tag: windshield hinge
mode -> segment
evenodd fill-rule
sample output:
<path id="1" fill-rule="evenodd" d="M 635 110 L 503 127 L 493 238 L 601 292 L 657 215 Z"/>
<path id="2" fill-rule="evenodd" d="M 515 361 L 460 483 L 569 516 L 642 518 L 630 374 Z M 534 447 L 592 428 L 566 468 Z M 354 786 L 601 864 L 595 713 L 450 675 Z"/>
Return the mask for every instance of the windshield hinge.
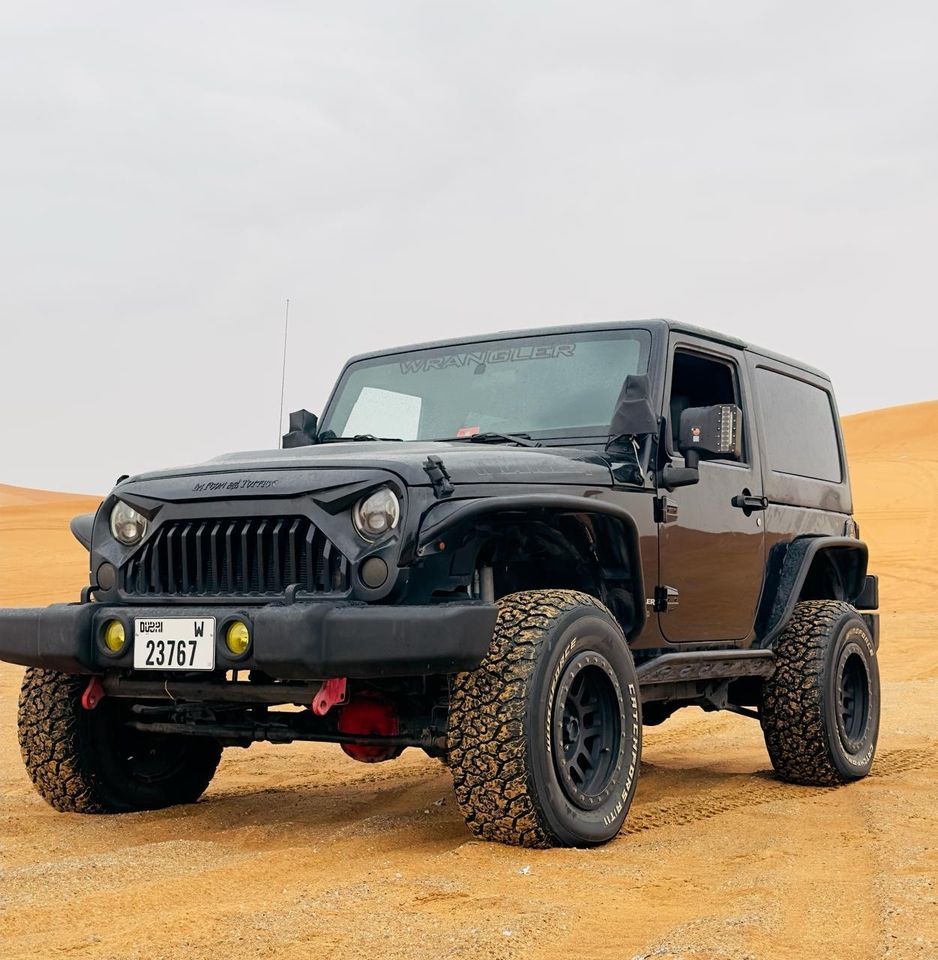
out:
<path id="1" fill-rule="evenodd" d="M 678 503 L 666 496 L 657 496 L 654 500 L 654 518 L 656 523 L 663 524 L 674 522 L 678 519 L 679 508 Z"/>
<path id="2" fill-rule="evenodd" d="M 436 455 L 429 455 L 422 468 L 428 475 L 436 497 L 441 498 L 451 495 L 455 489 L 451 481 L 450 476 L 441 458 Z"/>
<path id="3" fill-rule="evenodd" d="M 646 606 L 658 613 L 663 613 L 674 607 L 678 606 L 679 602 L 679 593 L 677 589 L 673 587 L 665 585 L 655 585 L 653 596 L 646 599 Z"/>

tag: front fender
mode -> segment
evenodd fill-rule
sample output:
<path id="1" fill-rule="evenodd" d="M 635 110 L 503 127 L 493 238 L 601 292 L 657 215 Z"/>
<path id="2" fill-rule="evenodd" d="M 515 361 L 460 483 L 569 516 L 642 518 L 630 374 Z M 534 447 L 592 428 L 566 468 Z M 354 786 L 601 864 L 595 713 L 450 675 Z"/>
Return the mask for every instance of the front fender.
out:
<path id="1" fill-rule="evenodd" d="M 577 515 L 601 519 L 616 542 L 616 546 L 627 560 L 630 588 L 635 607 L 634 634 L 639 633 L 645 621 L 645 594 L 637 523 L 628 511 L 612 503 L 590 497 L 555 493 L 538 493 L 444 501 L 433 506 L 425 516 L 417 537 L 416 558 L 427 557 L 453 547 L 448 541 L 457 536 L 460 543 L 471 537 L 479 521 L 497 516 L 515 516 L 540 520 L 559 515 Z"/>
<path id="2" fill-rule="evenodd" d="M 92 534 L 95 521 L 96 513 L 89 513 L 73 517 L 69 524 L 70 530 L 75 538 L 84 546 L 86 550 L 90 551 L 92 543 Z"/>

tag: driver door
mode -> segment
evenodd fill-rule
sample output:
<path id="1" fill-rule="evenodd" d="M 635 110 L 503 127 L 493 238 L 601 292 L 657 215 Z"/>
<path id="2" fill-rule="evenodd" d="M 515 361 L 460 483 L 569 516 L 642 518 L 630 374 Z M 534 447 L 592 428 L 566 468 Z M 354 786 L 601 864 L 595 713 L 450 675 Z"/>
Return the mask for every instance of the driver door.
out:
<path id="1" fill-rule="evenodd" d="M 688 408 L 733 402 L 742 409 L 742 460 L 700 459 L 698 484 L 658 492 L 677 508 L 676 518 L 659 525 L 659 584 L 671 588 L 672 598 L 658 614 L 661 632 L 670 643 L 691 643 L 746 640 L 752 633 L 764 578 L 764 512 L 732 505 L 736 495 L 761 496 L 763 491 L 758 449 L 751 427 L 752 420 L 742 351 L 672 334 L 664 414 L 668 424 L 667 449 L 675 466 L 683 466 L 683 458 L 676 448 L 681 411 Z"/>

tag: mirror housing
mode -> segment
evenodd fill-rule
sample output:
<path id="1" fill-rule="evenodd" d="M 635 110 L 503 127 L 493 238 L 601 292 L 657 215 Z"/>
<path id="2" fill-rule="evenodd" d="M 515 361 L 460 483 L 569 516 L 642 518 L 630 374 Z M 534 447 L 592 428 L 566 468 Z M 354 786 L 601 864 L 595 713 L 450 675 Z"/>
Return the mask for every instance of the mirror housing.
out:
<path id="1" fill-rule="evenodd" d="M 690 408 L 683 411 L 681 415 L 678 446 L 687 466 L 696 467 L 702 454 L 713 456 L 724 459 L 739 460 L 742 453 L 740 426 L 741 412 L 735 404 L 719 404 L 714 406 Z"/>
<path id="2" fill-rule="evenodd" d="M 317 416 L 304 409 L 289 413 L 289 432 L 282 436 L 282 448 L 285 449 L 312 445 L 317 442 L 317 432 L 318 420 Z"/>
<path id="3" fill-rule="evenodd" d="M 713 406 L 688 408 L 681 413 L 678 448 L 685 460 L 685 467 L 665 466 L 663 473 L 664 485 L 669 489 L 699 482 L 699 462 L 702 455 L 734 460 L 738 460 L 742 457 L 741 422 L 741 411 L 735 404 L 719 404 Z"/>

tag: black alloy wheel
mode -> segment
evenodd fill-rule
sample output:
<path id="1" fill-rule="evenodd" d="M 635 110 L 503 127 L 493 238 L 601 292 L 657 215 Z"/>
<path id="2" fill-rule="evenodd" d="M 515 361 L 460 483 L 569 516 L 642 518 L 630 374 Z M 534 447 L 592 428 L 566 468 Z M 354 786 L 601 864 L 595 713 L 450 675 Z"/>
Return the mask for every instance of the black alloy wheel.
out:
<path id="1" fill-rule="evenodd" d="M 581 653 L 568 663 L 560 680 L 554 708 L 553 759 L 566 795 L 570 801 L 585 810 L 593 809 L 603 800 L 616 765 L 622 733 L 620 718 L 621 689 L 612 667 L 603 656 L 593 653 Z"/>
<path id="2" fill-rule="evenodd" d="M 481 838 L 532 847 L 597 845 L 615 837 L 625 819 L 637 785 L 641 752 L 641 709 L 639 687 L 632 656 L 620 625 L 600 600 L 578 591 L 546 589 L 513 594 L 499 599 L 499 614 L 489 652 L 477 670 L 457 675 L 450 704 L 448 754 L 457 800 L 471 833 Z"/>

